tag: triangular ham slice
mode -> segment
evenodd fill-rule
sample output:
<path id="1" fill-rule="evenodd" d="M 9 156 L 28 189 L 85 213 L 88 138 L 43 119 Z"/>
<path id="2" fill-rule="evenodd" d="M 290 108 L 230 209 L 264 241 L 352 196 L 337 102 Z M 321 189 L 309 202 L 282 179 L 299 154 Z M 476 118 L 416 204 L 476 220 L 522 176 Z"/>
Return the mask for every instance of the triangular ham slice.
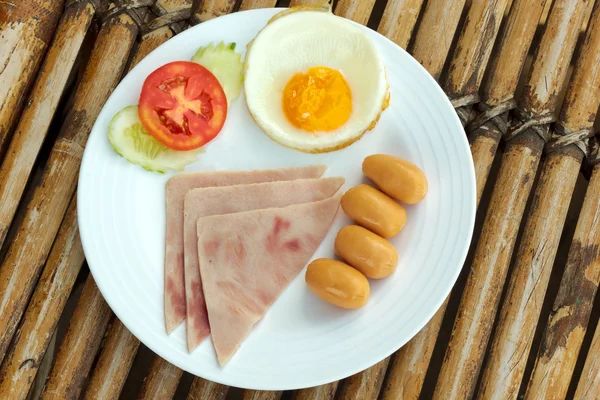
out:
<path id="1" fill-rule="evenodd" d="M 241 171 L 227 171 L 203 173 L 185 173 L 173 176 L 166 182 L 166 218 L 165 273 L 164 280 L 165 288 L 164 301 L 165 321 L 167 333 L 171 333 L 185 318 L 186 311 L 184 277 L 183 222 L 184 197 L 189 190 L 196 188 L 265 182 L 312 178 L 319 178 L 324 172 L 327 167 L 320 165 L 286 168 L 271 170 Z"/>
<path id="2" fill-rule="evenodd" d="M 184 250 L 186 305 L 186 326 L 188 350 L 193 351 L 210 333 L 208 318 L 204 299 L 198 262 L 198 242 L 196 228 L 196 224 L 199 218 L 209 216 L 275 207 L 284 207 L 289 205 L 316 201 L 326 199 L 334 195 L 345 181 L 343 178 L 323 178 L 321 179 L 304 179 L 222 187 L 215 187 L 190 190 L 185 197 L 184 208 Z"/>
<path id="3" fill-rule="evenodd" d="M 325 236 L 338 210 L 340 194 L 328 199 L 310 203 L 201 218 L 197 225 L 199 261 L 213 344 L 220 364 L 224 365 L 233 355 L 254 326 L 289 283 L 307 264 Z"/>

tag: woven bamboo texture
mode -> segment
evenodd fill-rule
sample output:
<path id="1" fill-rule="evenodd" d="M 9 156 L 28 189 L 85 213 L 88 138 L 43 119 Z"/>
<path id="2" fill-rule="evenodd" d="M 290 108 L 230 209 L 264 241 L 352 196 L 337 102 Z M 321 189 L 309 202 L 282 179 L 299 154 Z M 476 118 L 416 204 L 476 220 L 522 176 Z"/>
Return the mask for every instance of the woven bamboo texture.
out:
<path id="1" fill-rule="evenodd" d="M 338 382 L 291 392 L 265 392 L 226 387 L 183 372 L 144 347 L 110 311 L 87 268 L 77 228 L 76 185 L 79 166 L 89 132 L 104 103 L 123 75 L 156 47 L 191 26 L 233 12 L 257 8 L 321 4 L 322 0 L 9 0 L 0 2 L 0 281 L 0 399 L 72 399 L 245 399 L 249 400 L 412 399 L 600 399 L 600 232 L 600 146 L 596 136 L 600 123 L 596 117 L 600 104 L 600 0 L 334 0 L 334 13 L 374 29 L 408 51 L 438 81 L 457 111 L 470 143 L 476 173 L 478 214 L 471 250 L 452 293 L 422 331 L 396 353 L 368 369 Z"/>

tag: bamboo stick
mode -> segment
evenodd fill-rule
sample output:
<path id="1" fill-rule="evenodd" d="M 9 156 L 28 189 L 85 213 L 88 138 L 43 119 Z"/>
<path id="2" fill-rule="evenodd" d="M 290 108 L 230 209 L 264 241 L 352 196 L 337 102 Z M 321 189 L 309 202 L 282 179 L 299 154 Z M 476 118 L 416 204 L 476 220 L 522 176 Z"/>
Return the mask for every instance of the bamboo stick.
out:
<path id="1" fill-rule="evenodd" d="M 333 399 L 335 396 L 338 384 L 338 381 L 319 386 L 304 389 L 297 391 L 295 395 L 294 400 L 326 400 Z"/>
<path id="2" fill-rule="evenodd" d="M 169 26 L 164 26 L 157 29 L 151 31 L 143 35 L 136 51 L 132 58 L 131 67 L 136 65 L 151 52 L 160 45 L 165 42 L 169 39 L 174 36 L 174 32 L 172 30 Z"/>
<path id="3" fill-rule="evenodd" d="M 93 279 L 89 278 L 86 282 L 72 319 L 75 323 L 70 324 L 54 362 L 52 370 L 41 395 L 42 400 L 46 399 L 50 400 L 55 399 L 78 398 L 90 367 L 95 357 L 97 348 L 102 338 L 110 317 L 110 309 L 100 294 Z"/>
<path id="4" fill-rule="evenodd" d="M 237 0 L 204 0 L 200 2 L 198 10 L 194 15 L 198 22 L 204 22 L 211 19 L 224 15 L 231 13 L 234 10 Z"/>
<path id="5" fill-rule="evenodd" d="M 496 313 L 496 309 L 502 291 L 521 218 L 534 180 L 544 142 L 548 139 L 546 129 L 540 126 L 553 120 L 558 98 L 576 42 L 588 1 L 568 0 L 557 0 L 552 8 L 544 34 L 535 55 L 532 69 L 516 114 L 523 121 L 513 127 L 508 134 L 509 140 L 492 196 L 469 276 L 464 290 L 450 341 L 435 389 L 434 398 L 463 398 L 472 396 Z"/>
<path id="6" fill-rule="evenodd" d="M 242 0 L 242 2 L 240 6 L 240 11 L 249 10 L 249 9 L 266 8 L 271 8 L 275 6 L 276 4 L 276 0 Z"/>
<path id="7" fill-rule="evenodd" d="M 386 359 L 363 371 L 341 381 L 338 391 L 338 397 L 342 399 L 355 399 L 359 400 L 364 399 L 377 399 L 385 376 L 387 367 L 389 362 L 389 358 Z"/>
<path id="8" fill-rule="evenodd" d="M 481 92 L 481 97 L 488 105 L 493 106 L 500 104 L 513 98 L 517 88 L 518 83 L 530 46 L 546 5 L 546 0 L 527 1 L 519 0 L 514 0 L 509 13 L 509 17 L 500 37 L 499 54 L 489 64 L 489 77 L 483 86 Z"/>
<path id="9" fill-rule="evenodd" d="M 467 14 L 465 25 L 459 35 L 457 45 L 450 64 L 447 80 L 445 80 L 444 89 L 452 102 L 461 106 L 478 102 L 477 93 L 495 41 L 506 6 L 507 0 L 490 0 L 483 2 L 473 2 Z"/>
<path id="10" fill-rule="evenodd" d="M 600 280 L 600 169 L 597 163 L 593 170 L 570 249 L 568 258 L 557 295 L 549 318 L 546 325 L 541 343 L 536 355 L 535 365 L 525 395 L 526 399 L 540 398 L 551 399 L 561 399 L 565 398 L 575 365 L 587 327 L 594 299 Z"/>
<path id="11" fill-rule="evenodd" d="M 144 381 L 138 399 L 143 400 L 168 400 L 173 398 L 183 371 L 168 362 L 157 355 L 155 355 L 150 366 L 149 372 Z"/>
<path id="12" fill-rule="evenodd" d="M 335 14 L 345 18 L 350 19 L 361 24 L 366 25 L 369 19 L 372 10 L 376 0 L 362 0 L 358 1 L 354 0 L 339 0 L 335 8 Z"/>
<path id="13" fill-rule="evenodd" d="M 30 390 L 39 367 L 57 326 L 59 319 L 66 304 L 84 259 L 77 225 L 76 200 L 73 199 L 54 245 L 45 268 L 19 328 L 0 371 L 0 398 L 25 399 Z"/>
<path id="14" fill-rule="evenodd" d="M 20 121 L 0 173 L 0 196 L 3 200 L 0 204 L 1 220 L 9 223 L 16 208 L 34 161 L 60 97 L 73 64 L 95 10 L 90 2 L 77 2 L 67 6 L 29 99 L 28 104 Z M 48 341 L 56 325 L 83 260 L 83 255 L 79 241 L 73 201 L 45 269 L 18 333 L 13 343 L 10 353 L 1 371 L 0 393 L 10 388 L 10 393 L 16 397 L 24 397 L 27 393 L 48 345 Z M 0 244 L 6 234 L 0 231 Z M 41 336 L 45 340 L 37 340 Z"/>
<path id="15" fill-rule="evenodd" d="M 390 39 L 403 48 L 407 49 L 411 37 L 421 9 L 424 0 L 388 0 L 382 18 L 378 27 L 377 31 Z"/>
<path id="16" fill-rule="evenodd" d="M 600 6 L 596 5 L 595 9 L 568 88 L 557 126 L 563 132 L 584 133 L 582 139 L 552 151 L 544 162 L 523 235 L 506 295 L 507 302 L 503 305 L 496 331 L 493 338 L 489 358 L 483 373 L 480 394 L 482 398 L 496 398 L 509 399 L 517 396 L 538 321 L 563 227 L 586 147 L 583 142 L 591 130 L 597 109 L 600 104 Z"/>
<path id="17" fill-rule="evenodd" d="M 90 381 L 84 399 L 113 399 L 118 398 L 126 379 L 136 354 L 140 342 L 126 328 L 119 319 L 114 318 L 105 344 L 100 356 L 99 360 L 92 373 Z M 94 349 L 90 350 L 95 353 Z"/>
<path id="18" fill-rule="evenodd" d="M 446 354 L 435 393 L 435 398 L 463 398 L 472 396 L 480 365 L 494 318 L 495 308 L 505 276 L 502 270 L 507 267 L 522 213 L 535 175 L 543 141 L 535 136 L 530 141 L 518 136 L 511 143 L 511 147 L 505 152 L 497 181 L 478 245 L 474 262 L 461 301 L 453 332 Z M 503 240 L 496 240 L 496 235 L 501 236 Z"/>
<path id="19" fill-rule="evenodd" d="M 165 42 L 181 31 L 181 25 L 192 16 L 192 12 L 193 0 L 157 0 L 153 7 L 156 13 L 159 17 L 151 20 L 142 27 L 142 36 L 140 42 L 133 55 L 129 68 L 129 71 L 151 52 Z"/>
<path id="20" fill-rule="evenodd" d="M 196 377 L 193 382 L 187 397 L 188 400 L 225 400 L 227 396 L 228 390 L 227 386 L 222 385 L 217 383 L 205 380 L 201 378 Z"/>
<path id="21" fill-rule="evenodd" d="M 507 22 L 500 36 L 497 56 L 490 62 L 487 80 L 482 84 L 481 97 L 482 104 L 477 107 L 481 113 L 465 127 L 469 133 L 471 146 L 476 175 L 478 200 L 481 196 L 502 135 L 508 130 L 508 111 L 516 106 L 513 99 L 522 70 L 537 27 L 546 5 L 546 0 L 515 0 L 511 7 Z"/>
<path id="22" fill-rule="evenodd" d="M 186 24 L 185 22 L 192 16 L 192 10 L 193 0 L 156 0 L 156 3 L 152 6 L 152 10 L 155 12 L 156 16 L 145 23 L 142 28 L 142 32 L 143 34 L 168 26 L 175 33 L 180 33 Z"/>
<path id="23" fill-rule="evenodd" d="M 2 86 L 0 93 L 0 159 L 12 135 L 12 130 L 20 114 L 26 94 L 32 83 L 47 48 L 51 40 L 63 8 L 64 0 L 22 0 L 17 3 L 7 2 L 0 2 L 0 55 L 0 79 Z"/>
<path id="24" fill-rule="evenodd" d="M 67 46 L 66 52 L 63 48 L 62 54 L 69 59 L 74 58 L 77 52 L 79 45 L 77 42 L 79 39 L 79 44 L 82 39 L 90 19 L 93 13 L 93 9 L 91 8 L 90 4 L 85 3 L 81 3 L 69 7 L 67 10 L 67 14 L 63 20 L 67 24 L 71 24 L 71 28 L 64 28 L 67 36 L 75 34 L 80 34 L 75 36 L 72 41 L 73 43 L 69 42 L 63 46 Z M 53 152 L 53 155 L 57 155 L 56 159 L 51 157 L 50 164 L 54 167 L 61 167 L 57 164 L 59 164 L 61 160 L 65 160 L 59 155 L 67 150 L 67 155 L 69 155 L 68 151 L 71 151 L 77 159 L 77 147 L 72 146 L 77 144 L 81 145 L 84 143 L 77 143 L 77 139 L 80 139 L 77 136 L 78 132 L 68 132 L 68 129 L 66 129 L 67 135 L 62 136 L 63 146 L 56 146 Z M 97 45 L 95 51 L 99 52 L 94 54 L 91 58 L 101 59 L 111 53 L 111 50 L 116 50 L 118 51 L 112 54 L 119 54 L 118 50 L 125 50 L 119 46 L 111 48 L 110 44 L 105 41 L 104 43 L 104 49 L 100 46 Z M 57 315 L 54 315 L 46 321 L 47 326 L 42 327 L 48 329 L 53 329 L 59 316 L 60 312 L 64 306 L 64 302 L 67 299 L 60 299 L 58 300 L 62 300 L 62 303 L 56 304 L 57 308 L 54 310 Z M 118 37 L 125 39 L 125 43 L 130 43 L 133 38 L 131 34 L 131 26 L 127 26 L 125 23 L 124 28 L 124 32 L 120 32 L 116 31 L 114 33 L 116 37 L 114 39 Z M 73 234 L 77 236 L 78 235 L 76 227 L 77 226 L 63 225 L 63 227 L 67 231 L 61 231 L 61 235 L 59 235 L 59 239 L 63 234 L 67 237 L 72 237 Z M 72 281 L 70 284 L 67 278 L 65 282 L 61 282 L 62 286 L 61 285 L 59 295 L 65 296 L 69 293 L 72 286 Z M 69 243 L 63 243 L 59 240 L 56 245 L 60 247 L 62 246 L 66 247 L 61 249 L 63 251 L 68 252 L 76 248 L 80 248 L 80 244 L 77 237 L 77 243 L 73 245 L 73 249 L 70 248 L 71 244 Z M 16 260 L 10 258 L 10 252 L 7 260 L 8 260 L 13 262 L 12 266 L 16 268 L 21 268 L 20 263 L 25 261 L 20 256 L 26 254 L 23 252 L 15 258 Z M 81 265 L 82 260 L 78 262 L 75 260 L 70 260 L 68 262 L 74 264 L 65 266 L 65 268 L 71 268 L 75 269 L 74 275 L 69 276 L 74 280 L 76 273 Z M 47 190 L 45 191 L 41 190 L 41 196 L 37 199 L 41 199 L 40 203 L 43 202 L 44 196 L 52 196 L 51 190 Z M 45 350 L 47 343 L 40 343 L 41 347 L 35 351 L 41 352 L 42 356 Z M 80 102 L 80 105 L 86 104 L 85 103 L 88 99 L 85 94 L 79 96 L 79 100 L 86 100 Z M 63 162 L 63 167 L 67 167 L 74 162 L 78 160 L 67 160 L 67 162 Z M 32 285 L 35 278 L 35 276 L 22 283 L 28 285 Z M 52 306 L 51 298 L 48 298 L 44 304 L 45 305 Z M 35 209 L 37 208 L 30 208 L 35 211 L 34 215 L 35 219 L 38 219 L 38 213 L 40 212 Z M 51 241 L 54 233 L 46 232 L 48 233 L 47 240 Z M 69 139 L 73 144 L 69 147 L 65 147 L 63 143 L 67 143 Z M 38 290 L 34 296 L 34 301 L 38 293 L 39 293 L 43 296 L 45 292 Z M 37 366 L 34 365 L 31 370 L 30 375 L 35 373 Z M 64 81 L 66 81 L 66 75 L 63 79 L 59 74 L 57 78 L 63 80 L 62 86 L 64 86 Z M 40 264 L 44 260 L 45 256 L 40 254 L 39 256 Z M 16 306 L 21 308 L 21 306 L 18 302 L 26 300 L 26 294 L 24 299 L 19 299 Z M 87 89 L 92 90 L 98 89 L 92 84 L 90 88 L 88 84 Z M 58 184 L 58 179 L 63 178 L 57 174 L 55 176 L 56 184 Z M 40 248 L 36 248 L 41 252 L 48 252 L 44 247 Z M 21 374 L 21 379 L 27 379 L 29 375 L 25 374 Z M 37 221 L 33 221 L 29 226 L 35 228 Z M 66 170 L 74 170 L 76 174 L 77 167 L 70 166 L 72 167 Z M 58 101 L 58 97 L 55 99 L 51 99 L 54 103 L 53 107 L 57 106 L 54 104 Z M 9 321 L 9 330 L 14 328 L 10 325 L 14 323 L 13 321 Z M 95 116 L 91 116 L 89 123 L 91 124 L 95 118 Z M 6 338 L 7 342 L 10 338 L 11 332 L 9 332 Z M 32 144 L 30 140 L 26 141 L 28 147 Z M 110 68 L 114 68 L 115 64 L 118 65 L 118 63 L 110 64 Z M 53 77 L 51 74 L 50 78 L 44 77 L 52 82 Z M 52 265 L 52 255 L 49 262 L 50 268 Z M 62 214 L 57 211 L 54 216 L 55 217 Z M 97 70 L 102 70 L 102 66 L 97 66 Z M 54 43 L 59 43 L 58 46 L 62 45 L 57 39 Z M 61 33 L 59 30 L 58 34 L 58 38 L 61 38 Z M 31 246 L 35 246 L 37 244 L 33 242 L 33 238 L 32 241 Z M 33 332 L 33 334 L 40 333 L 40 331 L 38 330 Z M 34 113 L 33 116 L 38 117 L 39 113 Z M 30 229 L 22 229 L 23 232 L 26 232 Z M 30 171 L 22 171 L 27 175 Z M 33 308 L 33 312 L 36 313 L 37 308 Z M 42 137 L 38 139 L 40 142 L 44 139 Z M 35 275 L 37 272 L 33 271 L 29 271 Z M 86 90 L 80 87 L 80 93 L 81 95 L 81 90 Z M 125 35 L 122 33 L 128 33 L 131 35 Z M 110 36 L 106 31 L 104 34 Z M 60 219 L 55 220 L 60 223 Z M 16 313 L 21 313 L 19 309 Z M 19 368 L 23 372 L 27 371 Z M 32 158 L 35 159 L 35 153 Z M 49 175 L 52 175 L 52 169 L 51 171 Z M 68 215 L 67 219 L 68 221 L 70 217 Z M 27 288 L 26 290 L 31 290 L 31 288 Z M 51 109 L 50 114 L 54 111 Z M 112 76 L 108 73 L 108 77 Z M 106 92 L 107 91 L 102 91 L 99 93 Z M 40 192 L 36 192 L 36 194 L 40 194 Z M 48 215 L 52 216 L 52 212 Z M 102 43 L 102 42 L 99 38 L 99 42 Z M 73 138 L 68 138 L 69 135 Z M 28 267 L 30 268 L 34 266 L 33 265 Z M 17 380 L 17 377 L 12 378 Z M 36 198 L 34 195 L 34 202 Z M 64 390 L 71 390 L 70 388 Z M 5 271 L 10 272 L 8 269 Z M 128 38 L 125 36 L 131 36 Z M 73 210 L 73 216 L 75 213 Z M 42 291 L 44 288 L 42 285 Z M 27 320 L 27 314 L 26 316 L 26 322 Z M 27 389 L 24 386 L 23 389 Z M 73 209 L 74 211 L 74 207 L 72 204 Z M 32 214 L 31 210 L 29 213 Z M 55 71 L 49 70 L 51 72 Z M 87 77 L 89 80 L 89 75 Z M 51 232 L 56 232 L 55 230 Z M 130 21 L 131 23 L 134 21 Z M 78 22 L 77 24 L 74 22 Z M 49 64 L 50 66 L 53 64 Z M 44 131 L 42 134 L 46 132 Z M 72 149 L 68 148 L 72 147 Z M 26 180 L 26 176 L 24 180 Z M 48 180 L 50 180 L 47 176 Z M 56 94 L 59 95 L 60 93 Z"/>
<path id="25" fill-rule="evenodd" d="M 396 353 L 391 359 L 388 369 L 388 375 L 382 390 L 381 399 L 418 399 L 422 390 L 426 372 L 427 372 L 436 341 L 442 324 L 445 311 L 448 303 L 448 298 L 434 316 L 423 329 Z"/>
<path id="26" fill-rule="evenodd" d="M 2 359 L 35 284 L 66 210 L 68 203 L 75 189 L 77 175 L 85 142 L 93 124 L 102 106 L 115 86 L 125 66 L 126 56 L 129 52 L 137 31 L 137 26 L 129 15 L 122 13 L 109 19 L 101 29 L 90 60 L 76 93 L 73 107 L 66 118 L 65 122 L 51 153 L 40 186 L 35 189 L 32 200 L 28 204 L 24 219 L 19 227 L 0 270 L 0 359 Z"/>
<path id="27" fill-rule="evenodd" d="M 57 330 L 55 330 L 54 334 L 53 334 L 44 356 L 42 359 L 35 377 L 28 394 L 26 398 L 33 399 L 37 399 L 40 397 L 43 387 L 48 376 L 52 365 L 55 351 L 56 347 L 57 335 Z"/>
<path id="28" fill-rule="evenodd" d="M 411 50 L 412 56 L 423 65 L 428 72 L 437 80 L 441 73 L 445 62 L 457 28 L 461 14 L 465 4 L 465 0 L 428 0 L 424 9 L 421 23 L 417 31 L 414 43 Z"/>
<path id="29" fill-rule="evenodd" d="M 594 298 L 600 279 L 600 267 L 598 250 L 600 246 L 600 220 L 599 216 L 600 204 L 600 170 L 597 165 L 593 171 L 571 245 L 565 271 L 538 351 L 534 369 L 526 391 L 525 399 L 539 398 L 552 399 L 564 399 L 586 330 Z"/>
<path id="30" fill-rule="evenodd" d="M 242 396 L 242 400 L 279 400 L 281 397 L 283 392 L 279 391 L 263 391 L 249 390 L 245 390 Z"/>
<path id="31" fill-rule="evenodd" d="M 54 38 L 42 65 L 39 75 L 28 98 L 27 106 L 24 110 L 4 159 L 0 168 L 0 227 L 0 247 L 1 247 L 22 195 L 34 164 L 53 117 L 84 38 L 95 12 L 93 5 L 89 2 L 74 3 L 67 7 L 58 27 Z M 4 79 L 0 73 L 0 78 L 4 83 Z"/>
<path id="32" fill-rule="evenodd" d="M 324 4 L 324 0 L 291 0 L 289 6 L 291 7 L 295 7 L 301 5 L 320 5 Z"/>
<path id="33" fill-rule="evenodd" d="M 3 306 L 12 306 L 14 314 L 10 316 L 17 320 L 21 313 L 29 291 L 31 291 L 36 276 L 39 270 L 39 266 L 45 258 L 45 255 L 56 231 L 55 224 L 60 223 L 60 218 L 64 212 L 59 211 L 51 212 L 41 218 L 44 221 L 40 221 L 40 208 L 46 197 L 52 198 L 55 202 L 60 202 L 62 198 L 65 204 L 64 197 L 72 194 L 68 190 L 58 193 L 54 192 L 47 187 L 43 186 L 35 192 L 33 203 L 28 210 L 25 224 L 22 225 L 16 240 L 11 249 L 18 249 L 16 254 L 9 251 L 3 272 L 7 273 L 3 278 L 9 278 L 8 281 L 3 280 L 2 284 L 8 283 L 10 292 L 3 292 L 4 296 L 4 301 Z M 81 137 L 79 132 L 67 129 L 63 130 L 61 138 L 55 147 L 49 164 L 53 167 L 44 177 L 44 181 L 49 182 L 49 186 L 53 187 L 59 184 L 59 180 L 65 177 L 59 173 L 64 169 L 70 174 L 77 173 L 77 165 L 73 165 L 74 162 L 78 163 L 78 158 L 80 151 L 77 146 L 82 146 L 84 137 Z M 33 236 L 28 238 L 27 234 L 31 231 L 37 231 L 37 229 L 43 230 L 46 235 L 44 238 L 47 244 L 41 245 L 34 240 Z M 15 283 L 26 291 L 22 295 L 11 281 L 15 275 L 20 275 L 19 273 L 22 268 L 30 270 L 22 271 L 28 275 L 22 277 L 22 281 Z M 2 339 L 9 341 L 13 331 L 15 321 L 9 318 L 8 321 L 4 320 L 3 322 L 8 324 L 4 326 L 8 334 Z M 80 88 L 80 96 L 76 101 L 76 105 L 90 104 L 87 94 L 82 94 Z M 100 54 L 96 54 L 91 58 L 101 59 L 108 54 L 118 54 L 118 52 L 109 52 L 103 53 L 102 48 L 97 46 L 100 50 Z M 104 45 L 108 50 L 123 50 L 121 46 L 111 47 L 105 40 Z M 89 71 L 85 71 L 88 73 L 88 90 L 95 90 L 99 88 L 89 83 Z M 19 245 L 26 246 L 33 249 L 33 253 L 24 251 Z M 85 127 L 86 121 L 80 119 L 78 127 Z M 96 117 L 92 114 L 86 124 L 91 124 Z M 9 298 L 11 293 L 14 293 L 21 298 L 13 299 Z M 55 225 L 48 230 L 42 229 L 47 224 Z M 113 68 L 119 63 L 112 63 L 109 68 Z M 130 27 L 124 26 L 126 32 L 130 32 Z M 55 221 L 47 221 L 49 217 L 54 217 Z M 62 205 L 53 204 L 55 208 L 60 208 Z M 120 36 L 127 42 L 126 38 L 121 32 Z M 102 93 L 107 91 L 106 90 L 100 90 L 100 98 Z M 79 268 L 81 264 L 80 262 L 75 268 Z M 41 351 L 45 350 L 45 345 L 43 345 Z M 104 85 L 111 82 L 103 81 Z M 71 117 L 77 117 L 77 115 L 71 115 Z M 31 270 L 36 267 L 38 270 Z M 112 74 L 108 74 L 109 79 Z M 55 171 L 60 172 L 55 175 Z M 59 241 L 57 245 L 62 245 Z M 98 70 L 103 69 L 99 66 Z M 84 76 L 84 82 L 87 77 Z M 55 324 L 57 321 L 51 321 Z M 15 257 L 10 256 L 15 254 Z M 59 308 L 61 310 L 62 304 Z"/>
<path id="34" fill-rule="evenodd" d="M 600 398 L 600 322 L 596 328 L 593 340 L 587 356 L 583 370 L 580 377 L 574 399 L 578 400 L 595 399 Z"/>
<path id="35" fill-rule="evenodd" d="M 156 0 L 156 2 L 152 5 L 151 9 L 159 16 L 164 16 L 168 15 L 172 18 L 177 18 L 176 21 L 182 20 L 186 20 L 190 18 L 192 11 L 192 1 L 188 0 Z"/>

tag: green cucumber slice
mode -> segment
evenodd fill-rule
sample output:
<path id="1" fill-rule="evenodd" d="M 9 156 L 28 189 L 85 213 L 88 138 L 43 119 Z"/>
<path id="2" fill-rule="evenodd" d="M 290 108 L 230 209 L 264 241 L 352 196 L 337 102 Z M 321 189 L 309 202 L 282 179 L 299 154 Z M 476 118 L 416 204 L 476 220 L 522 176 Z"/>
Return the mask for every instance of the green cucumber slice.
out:
<path id="1" fill-rule="evenodd" d="M 128 106 L 121 110 L 112 118 L 108 130 L 108 138 L 111 145 L 117 153 L 131 163 L 141 166 L 148 171 L 164 173 L 170 169 L 177 171 L 182 171 L 185 166 L 193 162 L 197 161 L 197 155 L 203 151 L 202 148 L 189 151 L 178 151 L 170 149 L 159 142 L 146 132 L 142 125 L 138 115 L 138 106 Z"/>
<path id="2" fill-rule="evenodd" d="M 225 44 L 222 40 L 217 46 L 212 41 L 209 45 L 199 48 L 195 55 L 192 57 L 192 61 L 202 65 L 214 74 L 221 84 L 227 97 L 228 105 L 240 95 L 243 79 L 243 63 L 241 59 L 241 54 L 235 52 L 236 43 Z"/>

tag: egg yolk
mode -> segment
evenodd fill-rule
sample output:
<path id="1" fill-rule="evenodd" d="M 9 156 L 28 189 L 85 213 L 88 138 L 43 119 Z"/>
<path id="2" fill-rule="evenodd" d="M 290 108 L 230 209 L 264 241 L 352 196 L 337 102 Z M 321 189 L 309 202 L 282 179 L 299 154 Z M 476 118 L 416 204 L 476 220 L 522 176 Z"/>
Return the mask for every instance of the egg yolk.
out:
<path id="1" fill-rule="evenodd" d="M 349 119 L 352 109 L 352 93 L 345 79 L 339 71 L 323 66 L 311 67 L 306 73 L 296 73 L 288 82 L 283 93 L 283 110 L 288 120 L 295 126 L 301 129 L 312 132 L 319 131 L 331 131 L 340 127 Z"/>

